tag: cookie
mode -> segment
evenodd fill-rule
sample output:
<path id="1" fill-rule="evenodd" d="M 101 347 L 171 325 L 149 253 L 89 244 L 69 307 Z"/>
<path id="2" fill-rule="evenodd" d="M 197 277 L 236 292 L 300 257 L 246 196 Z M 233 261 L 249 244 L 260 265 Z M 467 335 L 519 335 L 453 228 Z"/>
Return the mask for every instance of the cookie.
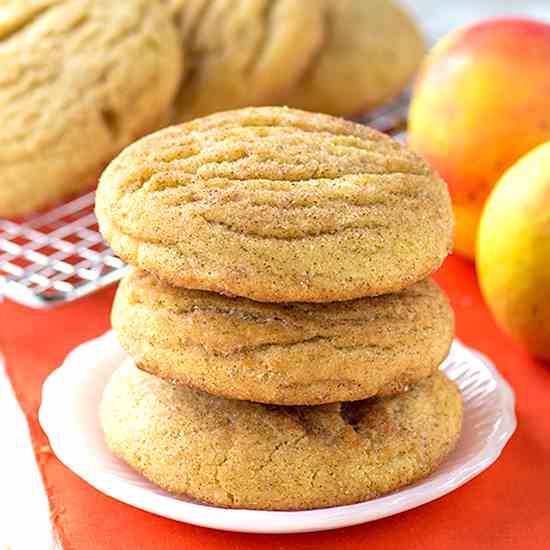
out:
<path id="1" fill-rule="evenodd" d="M 107 163 L 125 146 L 140 136 L 157 128 L 166 115 L 178 84 L 182 63 L 177 34 L 170 20 L 170 13 L 161 0 L 127 0 L 121 3 L 102 0 L 37 0 L 25 2 L 10 0 L 0 7 L 0 161 L 3 170 L 0 185 L 0 217 L 11 217 L 26 214 L 92 186 Z"/>
<path id="2" fill-rule="evenodd" d="M 285 97 L 297 83 L 322 46 L 324 0 L 221 0 L 214 2 L 207 0 L 172 0 L 171 4 L 179 31 L 186 62 L 185 70 L 175 102 L 174 122 L 181 122 L 216 112 L 245 106 L 275 103 Z"/>
<path id="3" fill-rule="evenodd" d="M 171 287 L 143 271 L 132 271 L 119 285 L 112 312 L 112 325 L 122 346 L 134 359 L 140 368 L 163 378 L 229 398 L 285 405 L 309 405 L 363 399 L 382 393 L 396 392 L 434 372 L 448 353 L 453 336 L 453 314 L 445 294 L 430 280 L 423 281 L 395 294 L 327 304 L 266 304 L 240 298 L 229 298 L 215 293 Z"/>
<path id="4" fill-rule="evenodd" d="M 441 263 L 452 246 L 453 219 L 447 187 L 416 154 L 394 140 L 370 128 L 325 115 L 275 107 L 224 112 L 156 132 L 126 148 L 103 172 L 96 197 L 96 211 L 101 231 L 116 253 L 129 263 L 151 272 L 172 285 L 246 297 L 265 302 L 330 302 L 395 292 L 429 276 Z"/>
<path id="5" fill-rule="evenodd" d="M 391 0 L 327 0 L 325 17 L 326 27 L 323 47 L 298 84 L 284 103 L 293 107 L 343 116 L 352 116 L 384 103 L 402 91 L 415 73 L 425 52 L 423 39 L 414 22 Z"/>
<path id="6" fill-rule="evenodd" d="M 395 396 L 309 407 L 279 407 L 225 399 L 171 384 L 140 371 L 129 362 L 117 370 L 106 387 L 100 408 L 100 418 L 107 444 L 116 455 L 153 482 L 169 492 L 224 507 L 276 510 L 298 510 L 349 504 L 367 500 L 402 487 L 430 474 L 455 446 L 461 431 L 462 415 L 462 398 L 456 386 L 441 373 L 436 373 L 415 385 L 408 391 Z"/>

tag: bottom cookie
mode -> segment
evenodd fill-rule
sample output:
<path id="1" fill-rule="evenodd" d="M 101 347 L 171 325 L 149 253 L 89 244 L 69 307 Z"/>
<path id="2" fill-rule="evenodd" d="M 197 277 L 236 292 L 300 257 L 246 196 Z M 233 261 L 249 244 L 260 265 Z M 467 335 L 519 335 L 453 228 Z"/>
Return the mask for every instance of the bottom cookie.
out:
<path id="1" fill-rule="evenodd" d="M 153 482 L 169 492 L 224 507 L 275 510 L 301 510 L 348 504 L 367 500 L 407 485 L 430 474 L 451 451 L 459 438 L 462 422 L 462 398 L 455 385 L 439 372 L 425 379 L 399 395 L 317 406 L 284 407 L 229 400 L 171 384 L 139 370 L 129 361 L 115 372 L 105 390 L 100 409 L 100 418 L 107 444 L 114 453 Z"/>

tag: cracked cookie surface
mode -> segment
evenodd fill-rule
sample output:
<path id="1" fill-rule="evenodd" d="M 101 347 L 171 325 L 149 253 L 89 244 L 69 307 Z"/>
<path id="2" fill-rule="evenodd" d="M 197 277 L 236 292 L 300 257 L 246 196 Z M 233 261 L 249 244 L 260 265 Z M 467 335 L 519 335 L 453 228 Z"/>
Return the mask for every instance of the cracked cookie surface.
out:
<path id="1" fill-rule="evenodd" d="M 342 116 L 353 116 L 384 103 L 401 92 L 413 76 L 425 52 L 423 39 L 413 20 L 409 17 L 391 0 L 327 0 L 324 15 L 324 43 L 314 62 L 310 64 L 300 81 L 285 100 L 285 104 L 297 108 Z"/>
<path id="2" fill-rule="evenodd" d="M 160 0 L 128 0 L 124 2 L 101 0 L 36 0 L 23 2 L 10 0 L 0 5 L 0 164 L 2 168 L 0 187 L 0 216 L 7 217 L 26 214 L 93 185 L 102 169 L 124 146 L 146 133 L 158 128 L 176 91 L 181 69 L 181 58 L 176 32 L 171 23 L 169 11 Z"/>
<path id="3" fill-rule="evenodd" d="M 212 113 L 246 106 L 276 103 L 288 95 L 289 90 L 294 87 L 316 55 L 323 42 L 323 18 L 324 0 L 219 0 L 215 2 L 208 0 L 170 0 L 186 61 L 184 73 L 175 102 L 174 122 L 181 122 Z"/>
<path id="4" fill-rule="evenodd" d="M 451 248 L 453 224 L 449 195 L 446 186 L 415 153 L 390 138 L 367 127 L 325 115 L 284 108 L 263 107 L 220 113 L 156 132 L 126 148 L 103 172 L 96 199 L 96 211 L 102 232 L 117 254 L 133 265 L 147 270 L 173 285 L 235 295 L 268 302 L 327 302 L 395 292 L 426 277 L 439 266 Z"/>
<path id="5" fill-rule="evenodd" d="M 364 501 L 404 486 L 430 474 L 454 447 L 460 434 L 462 419 L 462 399 L 457 387 L 440 372 L 430 376 L 399 395 L 349 403 L 340 403 L 311 407 L 280 407 L 220 398 L 168 383 L 139 370 L 130 361 L 116 370 L 105 390 L 100 409 L 100 418 L 107 444 L 115 454 L 156 484 L 170 492 L 224 507 L 290 510 L 307 509 L 348 504 Z"/>
<path id="6" fill-rule="evenodd" d="M 395 294 L 327 304 L 267 304 L 240 298 L 229 298 L 215 293 L 171 287 L 145 272 L 134 270 L 120 283 L 113 306 L 112 325 L 122 346 L 142 369 L 160 377 L 229 398 L 285 405 L 309 405 L 363 399 L 379 394 L 394 393 L 435 372 L 447 354 L 453 337 L 453 314 L 446 297 L 433 281 L 425 280 Z"/>

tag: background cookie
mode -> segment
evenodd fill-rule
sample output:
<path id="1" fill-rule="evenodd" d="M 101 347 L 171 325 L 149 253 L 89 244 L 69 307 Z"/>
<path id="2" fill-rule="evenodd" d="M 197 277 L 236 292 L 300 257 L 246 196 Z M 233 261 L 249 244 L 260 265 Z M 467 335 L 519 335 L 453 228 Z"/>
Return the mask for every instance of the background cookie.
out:
<path id="1" fill-rule="evenodd" d="M 170 384 L 126 364 L 115 372 L 105 391 L 100 410 L 100 418 L 108 445 L 114 453 L 153 482 L 171 492 L 226 507 L 269 509 L 305 509 L 353 503 L 369 499 L 416 481 L 432 472 L 454 446 L 460 434 L 462 419 L 462 398 L 455 385 L 439 372 L 420 382 L 407 392 L 391 397 L 313 407 L 277 407 L 220 398 Z"/>
<path id="2" fill-rule="evenodd" d="M 425 52 L 422 36 L 415 24 L 392 0 L 327 0 L 325 16 L 325 40 L 321 51 L 284 103 L 293 107 L 343 116 L 355 115 L 385 102 L 402 91 L 414 74 Z"/>
<path id="3" fill-rule="evenodd" d="M 229 298 L 210 292 L 177 289 L 161 282 L 145 272 L 133 271 L 120 284 L 113 307 L 112 323 L 121 344 L 141 368 L 155 375 L 230 398 L 289 405 L 307 405 L 361 399 L 380 393 L 395 392 L 433 373 L 446 356 L 453 338 L 453 316 L 448 300 L 436 284 L 427 279 L 396 294 L 328 304 L 266 304 L 239 298 Z"/>
<path id="4" fill-rule="evenodd" d="M 418 156 L 387 136 L 366 127 L 328 116 L 281 108 L 252 108 L 216 114 L 154 133 L 128 147 L 103 173 L 97 194 L 96 211 L 102 233 L 120 257 L 174 285 L 231 294 L 269 302 L 326 302 L 394 292 L 424 278 L 439 266 L 451 248 L 453 220 L 447 188 Z"/>
<path id="5" fill-rule="evenodd" d="M 186 61 L 185 70 L 175 102 L 174 122 L 180 122 L 219 111 L 259 104 L 269 104 L 281 101 L 298 81 L 321 47 L 323 40 L 323 0 L 220 0 L 215 2 L 208 0 L 172 0 L 171 4 L 179 31 Z"/>
<path id="6" fill-rule="evenodd" d="M 105 164 L 123 147 L 140 136 L 158 127 L 175 93 L 181 70 L 181 58 L 176 31 L 171 23 L 169 11 L 160 0 L 127 0 L 121 3 L 102 0 L 37 0 L 25 2 L 10 0 L 0 6 L 0 160 L 2 179 L 0 183 L 0 216 L 7 217 L 27 213 L 91 185 Z"/>

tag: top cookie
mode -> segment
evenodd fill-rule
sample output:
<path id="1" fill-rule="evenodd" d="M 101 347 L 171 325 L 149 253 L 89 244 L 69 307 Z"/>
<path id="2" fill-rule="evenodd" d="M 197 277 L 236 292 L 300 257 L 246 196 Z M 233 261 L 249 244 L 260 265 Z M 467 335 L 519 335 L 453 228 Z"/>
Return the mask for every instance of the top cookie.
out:
<path id="1" fill-rule="evenodd" d="M 101 178 L 95 207 L 102 232 L 117 254 L 130 263 L 151 272 L 175 286 L 207 290 L 269 302 L 299 301 L 312 302 L 336 301 L 397 291 L 431 274 L 441 263 L 451 248 L 453 223 L 449 196 L 445 184 L 433 174 L 420 157 L 387 136 L 366 127 L 332 117 L 283 108 L 253 108 L 213 115 L 154 133 L 128 147 L 107 168 Z"/>
<path id="2" fill-rule="evenodd" d="M 297 83 L 322 46 L 324 38 L 324 0 L 219 0 L 215 2 L 208 0 L 171 0 L 171 5 L 179 32 L 186 61 L 184 73 L 175 102 L 174 121 L 181 122 L 215 112 L 252 105 L 269 104 L 280 101 Z"/>
<path id="3" fill-rule="evenodd" d="M 416 71 L 425 52 L 423 39 L 413 20 L 409 17 L 391 0 L 326 0 L 325 25 L 325 40 L 321 51 L 284 104 L 294 107 L 344 116 L 352 116 L 379 105 L 401 92 Z"/>
<path id="4" fill-rule="evenodd" d="M 159 127 L 161 118 L 166 118 L 180 77 L 181 61 L 177 34 L 170 20 L 170 12 L 160 0 L 127 0 L 123 2 L 104 0 L 42 0 L 24 1 L 10 0 L 0 5 L 0 164 L 2 171 L 0 186 L 0 216 L 7 217 L 25 214 L 90 186 L 110 159 L 136 138 Z"/>

